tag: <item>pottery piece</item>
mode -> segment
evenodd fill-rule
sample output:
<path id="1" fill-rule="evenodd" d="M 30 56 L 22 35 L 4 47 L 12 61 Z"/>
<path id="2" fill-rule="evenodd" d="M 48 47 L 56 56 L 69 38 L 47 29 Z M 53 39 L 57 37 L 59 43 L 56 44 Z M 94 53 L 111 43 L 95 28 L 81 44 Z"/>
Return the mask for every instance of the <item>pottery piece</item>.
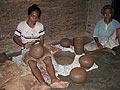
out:
<path id="1" fill-rule="evenodd" d="M 63 47 L 70 48 L 71 42 L 71 40 L 67 38 L 62 38 L 60 41 L 60 45 Z"/>
<path id="2" fill-rule="evenodd" d="M 74 37 L 73 40 L 74 49 L 75 53 L 79 55 L 83 53 L 84 53 L 84 41 L 83 37 Z"/>
<path id="3" fill-rule="evenodd" d="M 70 78 L 73 83 L 77 84 L 81 84 L 86 82 L 87 78 L 87 73 L 85 69 L 81 67 L 75 67 L 77 68 L 73 68 L 70 72 Z"/>
<path id="4" fill-rule="evenodd" d="M 80 66 L 86 69 L 87 69 L 91 68 L 94 63 L 94 57 L 90 55 L 84 55 L 80 57 L 79 60 Z"/>
<path id="5" fill-rule="evenodd" d="M 75 54 L 70 52 L 71 51 L 59 51 L 61 52 L 57 52 L 53 55 L 56 62 L 61 65 L 68 65 L 72 64 L 74 60 Z"/>
<path id="6" fill-rule="evenodd" d="M 42 57 L 44 52 L 44 50 L 43 46 L 42 46 L 39 44 L 33 44 L 35 45 L 31 46 L 29 52 L 30 56 L 36 59 L 38 59 Z"/>

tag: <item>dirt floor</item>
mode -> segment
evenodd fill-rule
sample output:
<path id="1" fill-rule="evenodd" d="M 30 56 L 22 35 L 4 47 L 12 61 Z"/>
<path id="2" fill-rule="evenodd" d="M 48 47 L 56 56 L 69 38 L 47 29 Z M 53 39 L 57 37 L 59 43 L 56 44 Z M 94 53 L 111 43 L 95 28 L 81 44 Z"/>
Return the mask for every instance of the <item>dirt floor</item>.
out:
<path id="1" fill-rule="evenodd" d="M 60 76 L 58 77 L 62 80 L 69 81 L 70 83 L 69 87 L 64 89 L 51 89 L 54 90 L 120 90 L 120 78 L 119 80 L 120 72 L 120 48 L 118 47 L 113 50 L 116 52 L 116 55 L 114 55 L 108 52 L 102 51 L 97 51 L 85 53 L 91 55 L 95 57 L 95 62 L 98 66 L 98 68 L 90 71 L 88 73 L 88 77 L 86 82 L 82 84 L 76 84 L 71 81 L 69 77 L 70 76 L 63 77 L 65 76 Z M 86 43 L 90 42 L 91 40 L 86 37 L 85 39 Z"/>
<path id="2" fill-rule="evenodd" d="M 70 83 L 69 87 L 66 89 L 51 89 L 54 90 L 120 90 L 120 78 L 119 80 L 120 72 L 120 55 L 113 56 L 111 53 L 103 52 L 89 52 L 91 53 L 87 53 L 95 57 L 95 62 L 98 66 L 100 68 L 96 69 L 95 69 L 91 71 L 87 73 L 89 73 L 87 81 L 83 84 L 75 85 L 77 84 L 72 83 L 68 75 L 68 77 L 59 76 L 60 78 L 64 80 L 68 80 Z"/>
<path id="3" fill-rule="evenodd" d="M 65 76 L 60 76 L 58 77 L 62 80 L 69 81 L 70 83 L 69 87 L 64 89 L 51 89 L 54 90 L 120 90 L 120 78 L 119 80 L 120 72 L 120 57 L 119 50 L 120 50 L 119 48 L 115 48 L 116 53 L 115 57 L 113 54 L 103 51 L 98 51 L 86 53 L 87 54 L 91 55 L 95 57 L 95 62 L 98 66 L 98 68 L 90 71 L 88 73 L 88 77 L 86 82 L 82 84 L 76 84 L 71 81 L 69 77 L 70 76 L 63 77 Z"/>

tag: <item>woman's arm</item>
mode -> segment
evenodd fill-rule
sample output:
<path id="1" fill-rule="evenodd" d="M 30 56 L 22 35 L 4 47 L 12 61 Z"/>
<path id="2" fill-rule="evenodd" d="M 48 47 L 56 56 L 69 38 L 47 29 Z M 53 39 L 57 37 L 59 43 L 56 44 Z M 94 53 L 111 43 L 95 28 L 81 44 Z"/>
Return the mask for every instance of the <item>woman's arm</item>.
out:
<path id="1" fill-rule="evenodd" d="M 43 34 L 40 38 L 40 43 L 43 47 L 44 43 L 44 36 Z"/>
<path id="2" fill-rule="evenodd" d="M 15 34 L 13 38 L 14 42 L 24 49 L 25 47 L 26 49 L 30 48 L 33 42 L 22 43 L 20 36 L 19 36 Z"/>
<path id="3" fill-rule="evenodd" d="M 35 40 L 32 44 L 33 45 L 38 42 L 39 42 L 39 44 L 43 46 L 44 44 L 44 35 L 42 35 L 39 40 Z"/>
<path id="4" fill-rule="evenodd" d="M 20 46 L 21 47 L 25 47 L 25 44 L 22 43 L 21 40 L 20 36 L 19 36 L 15 34 L 13 38 L 14 42 Z"/>
<path id="5" fill-rule="evenodd" d="M 116 33 L 116 37 L 118 40 L 119 46 L 120 44 L 120 28 L 118 28 Z"/>
<path id="6" fill-rule="evenodd" d="M 98 48 L 101 49 L 103 48 L 102 44 L 100 43 L 97 37 L 94 37 L 94 39 Z"/>

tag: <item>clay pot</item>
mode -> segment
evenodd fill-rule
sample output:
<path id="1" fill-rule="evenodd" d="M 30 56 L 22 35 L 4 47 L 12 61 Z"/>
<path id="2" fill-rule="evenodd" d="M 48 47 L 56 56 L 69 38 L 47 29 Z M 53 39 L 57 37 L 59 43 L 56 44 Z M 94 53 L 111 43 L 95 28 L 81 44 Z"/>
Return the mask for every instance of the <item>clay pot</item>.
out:
<path id="1" fill-rule="evenodd" d="M 73 39 L 74 45 L 79 44 L 77 43 L 84 44 L 84 39 L 81 35 L 81 37 L 74 37 Z"/>
<path id="2" fill-rule="evenodd" d="M 43 46 L 42 46 L 39 44 L 34 44 L 34 45 L 30 47 L 29 54 L 30 56 L 36 59 L 38 59 L 42 57 L 44 52 L 44 50 Z"/>
<path id="3" fill-rule="evenodd" d="M 77 84 L 81 84 L 86 82 L 87 78 L 87 73 L 85 69 L 81 67 L 75 67 L 77 68 L 73 68 L 70 72 L 70 78 L 73 83 Z"/>
<path id="4" fill-rule="evenodd" d="M 62 52 L 57 52 L 53 55 L 55 60 L 57 63 L 57 64 L 64 65 L 68 65 L 72 64 L 74 60 L 75 54 L 68 51 L 60 51 Z"/>
<path id="5" fill-rule="evenodd" d="M 74 37 L 73 40 L 74 49 L 75 53 L 79 55 L 83 53 L 84 53 L 84 41 L 83 37 Z"/>
<path id="6" fill-rule="evenodd" d="M 71 40 L 67 38 L 62 38 L 60 41 L 60 45 L 63 47 L 70 48 L 71 42 Z"/>
<path id="7" fill-rule="evenodd" d="M 87 69 L 91 68 L 94 63 L 94 57 L 90 55 L 84 55 L 80 57 L 79 60 L 80 66 L 86 69 Z"/>

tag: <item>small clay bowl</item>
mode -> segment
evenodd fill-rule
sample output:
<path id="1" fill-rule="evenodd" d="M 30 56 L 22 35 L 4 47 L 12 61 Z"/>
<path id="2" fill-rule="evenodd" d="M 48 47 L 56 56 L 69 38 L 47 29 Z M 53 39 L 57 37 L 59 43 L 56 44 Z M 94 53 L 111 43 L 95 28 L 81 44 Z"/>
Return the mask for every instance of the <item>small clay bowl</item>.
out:
<path id="1" fill-rule="evenodd" d="M 59 51 L 61 52 L 56 52 L 53 56 L 55 60 L 57 63 L 57 64 L 64 65 L 68 65 L 72 64 L 74 60 L 75 54 L 69 51 Z"/>
<path id="2" fill-rule="evenodd" d="M 60 41 L 60 45 L 63 47 L 70 48 L 71 42 L 71 40 L 67 38 L 62 38 Z"/>

